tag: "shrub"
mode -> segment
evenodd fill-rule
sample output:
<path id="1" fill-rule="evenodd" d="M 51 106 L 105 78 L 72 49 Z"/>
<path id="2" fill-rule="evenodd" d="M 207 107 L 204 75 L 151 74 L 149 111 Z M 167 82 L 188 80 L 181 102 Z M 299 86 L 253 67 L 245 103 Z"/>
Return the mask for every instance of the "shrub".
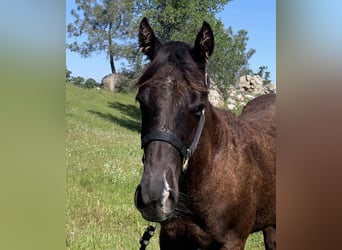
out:
<path id="1" fill-rule="evenodd" d="M 71 76 L 72 72 L 66 68 L 66 82 L 70 82 L 72 78 Z"/>
<path id="2" fill-rule="evenodd" d="M 87 88 L 94 88 L 96 85 L 97 84 L 95 80 L 91 78 L 90 78 L 86 80 L 84 84 L 84 87 Z"/>
<path id="3" fill-rule="evenodd" d="M 120 74 L 118 80 L 117 84 L 115 86 L 115 90 L 118 92 L 129 92 L 133 84 L 133 79 L 123 74 Z"/>
<path id="4" fill-rule="evenodd" d="M 76 76 L 78 77 L 72 77 L 71 82 L 73 84 L 78 86 L 84 83 L 84 78 L 80 76 Z"/>

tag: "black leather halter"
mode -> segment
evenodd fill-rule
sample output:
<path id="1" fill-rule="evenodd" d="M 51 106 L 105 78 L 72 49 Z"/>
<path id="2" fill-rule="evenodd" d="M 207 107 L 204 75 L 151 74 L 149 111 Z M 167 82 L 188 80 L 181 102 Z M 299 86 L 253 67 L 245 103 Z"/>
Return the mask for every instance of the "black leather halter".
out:
<path id="1" fill-rule="evenodd" d="M 201 134 L 204 127 L 205 121 L 205 113 L 203 108 L 201 112 L 199 124 L 197 128 L 195 136 L 192 143 L 190 147 L 186 147 L 182 141 L 175 135 L 169 132 L 159 131 L 160 130 L 153 131 L 141 138 L 141 148 L 143 148 L 149 143 L 153 141 L 161 141 L 166 142 L 172 145 L 179 151 L 183 158 L 183 166 L 182 168 L 183 172 L 186 171 L 190 157 L 192 156 L 198 145 Z"/>

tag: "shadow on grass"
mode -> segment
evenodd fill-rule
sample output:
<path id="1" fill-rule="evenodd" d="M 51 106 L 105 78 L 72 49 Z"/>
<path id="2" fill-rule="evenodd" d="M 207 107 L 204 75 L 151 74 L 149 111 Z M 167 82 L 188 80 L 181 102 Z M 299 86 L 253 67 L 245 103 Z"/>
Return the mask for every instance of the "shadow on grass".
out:
<path id="1" fill-rule="evenodd" d="M 130 130 L 134 132 L 136 132 L 140 133 L 140 111 L 136 106 L 129 104 L 124 104 L 117 102 L 110 102 L 109 101 L 108 106 L 116 110 L 121 114 L 122 114 L 128 118 L 122 117 L 117 117 L 110 113 L 104 113 L 97 111 L 92 110 L 88 110 L 88 112 L 96 115 L 107 121 L 117 124 L 120 126 Z"/>
<path id="2" fill-rule="evenodd" d="M 137 106 L 130 104 L 123 104 L 119 102 L 108 102 L 108 106 L 120 112 L 120 113 L 130 117 L 131 118 L 136 121 L 140 122 L 140 118 L 141 114 L 140 115 L 140 110 Z"/>

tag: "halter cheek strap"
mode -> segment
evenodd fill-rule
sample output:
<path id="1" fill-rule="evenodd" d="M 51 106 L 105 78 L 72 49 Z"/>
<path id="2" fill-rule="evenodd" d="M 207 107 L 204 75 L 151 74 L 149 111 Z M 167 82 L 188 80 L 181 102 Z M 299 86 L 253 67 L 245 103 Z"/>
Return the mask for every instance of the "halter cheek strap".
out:
<path id="1" fill-rule="evenodd" d="M 198 145 L 204 126 L 205 122 L 205 113 L 203 108 L 201 114 L 199 124 L 196 131 L 195 136 L 192 143 L 190 147 L 186 147 L 182 141 L 176 136 L 173 134 L 169 132 L 159 131 L 157 130 L 150 133 L 144 136 L 141 141 L 141 148 L 143 148 L 149 143 L 153 141 L 163 141 L 168 143 L 174 146 L 180 153 L 182 155 L 183 161 L 182 171 L 184 172 L 186 171 L 188 166 L 188 162 L 190 158 L 196 149 Z"/>

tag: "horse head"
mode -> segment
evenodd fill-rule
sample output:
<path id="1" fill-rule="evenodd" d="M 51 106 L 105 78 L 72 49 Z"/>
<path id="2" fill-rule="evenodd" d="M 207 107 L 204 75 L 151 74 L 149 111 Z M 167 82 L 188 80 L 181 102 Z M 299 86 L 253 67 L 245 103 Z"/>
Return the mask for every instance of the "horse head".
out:
<path id="1" fill-rule="evenodd" d="M 136 84 L 138 91 L 136 98 L 140 105 L 142 121 L 141 128 L 142 147 L 144 151 L 143 161 L 144 169 L 142 179 L 135 192 L 135 205 L 145 219 L 150 221 L 161 222 L 168 220 L 173 216 L 179 197 L 179 183 L 185 166 L 184 161 L 190 157 L 197 145 L 204 122 L 204 110 L 208 105 L 208 90 L 206 85 L 205 66 L 214 49 L 214 40 L 213 33 L 208 23 L 204 22 L 202 27 L 197 36 L 193 47 L 182 42 L 172 41 L 162 43 L 155 35 L 146 18 L 140 23 L 139 38 L 140 50 L 146 55 L 151 62 Z"/>

